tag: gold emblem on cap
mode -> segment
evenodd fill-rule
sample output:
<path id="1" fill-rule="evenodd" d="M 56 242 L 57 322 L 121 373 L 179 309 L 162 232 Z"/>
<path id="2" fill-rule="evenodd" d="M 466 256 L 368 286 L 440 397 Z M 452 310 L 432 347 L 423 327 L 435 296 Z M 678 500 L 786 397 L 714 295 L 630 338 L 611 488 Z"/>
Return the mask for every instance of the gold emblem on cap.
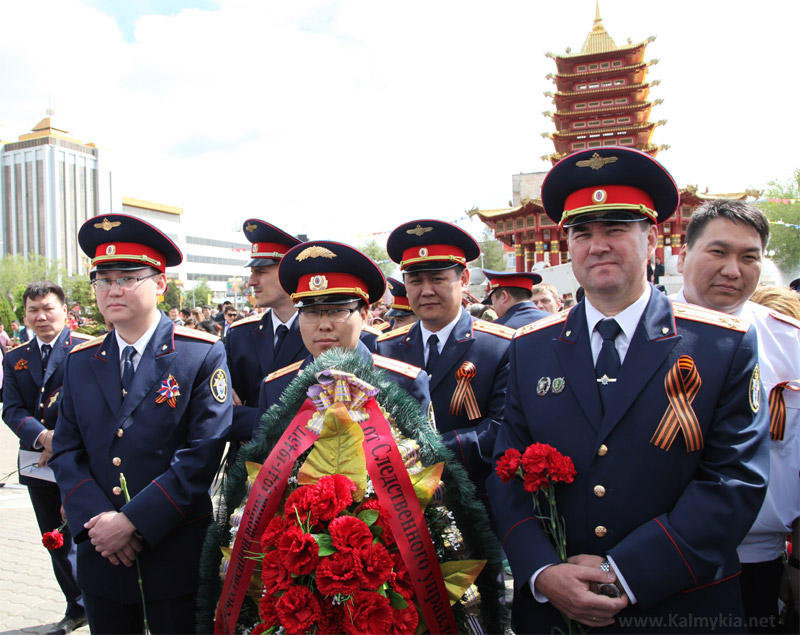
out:
<path id="1" fill-rule="evenodd" d="M 247 223 L 245 226 L 245 230 L 249 233 L 251 233 L 257 229 L 258 225 L 255 223 Z"/>
<path id="2" fill-rule="evenodd" d="M 598 189 L 593 192 L 592 197 L 592 204 L 601 204 L 606 202 L 607 198 L 607 192 L 603 189 Z"/>
<path id="3" fill-rule="evenodd" d="M 309 289 L 315 291 L 326 290 L 328 287 L 328 282 L 326 276 L 318 274 L 312 277 L 309 282 Z"/>
<path id="4" fill-rule="evenodd" d="M 112 244 L 107 246 L 105 251 L 106 255 L 114 255 L 116 251 L 116 246 Z"/>
<path id="5" fill-rule="evenodd" d="M 585 160 L 577 161 L 576 164 L 579 167 L 589 167 L 594 170 L 598 170 L 606 165 L 617 161 L 618 157 L 614 156 L 606 157 L 601 157 L 596 151 L 589 160 Z"/>
<path id="6" fill-rule="evenodd" d="M 424 234 L 429 232 L 433 230 L 433 227 L 423 227 L 418 223 L 414 228 L 406 230 L 406 234 L 415 235 L 419 237 L 423 236 Z"/>
<path id="7" fill-rule="evenodd" d="M 98 223 L 94 223 L 94 228 L 102 229 L 106 231 L 110 231 L 111 229 L 121 225 L 121 221 L 111 221 L 107 218 L 104 218 L 102 222 Z"/>
<path id="8" fill-rule="evenodd" d="M 428 249 L 424 247 L 423 247 L 419 249 L 419 253 L 418 251 L 420 257 L 427 257 L 429 252 L 428 253 Z"/>
<path id="9" fill-rule="evenodd" d="M 251 253 L 257 253 L 258 249 L 258 245 L 254 243 L 251 248 Z"/>
<path id="10" fill-rule="evenodd" d="M 316 245 L 313 245 L 301 251 L 296 257 L 296 261 L 302 261 L 309 258 L 324 258 L 331 259 L 336 258 L 336 254 L 330 250 L 324 247 Z"/>

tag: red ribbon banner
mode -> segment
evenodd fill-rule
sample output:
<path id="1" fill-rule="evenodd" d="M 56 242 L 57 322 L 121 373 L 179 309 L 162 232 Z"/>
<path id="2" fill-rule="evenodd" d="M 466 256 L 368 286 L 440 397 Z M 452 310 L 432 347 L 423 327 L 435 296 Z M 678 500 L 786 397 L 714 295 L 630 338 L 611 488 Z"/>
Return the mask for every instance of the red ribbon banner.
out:
<path id="1" fill-rule="evenodd" d="M 665 390 L 670 403 L 650 441 L 654 445 L 666 451 L 671 447 L 679 429 L 683 431 L 687 452 L 692 452 L 703 448 L 704 444 L 702 430 L 696 415 L 692 408 L 691 403 L 698 393 L 702 382 L 693 360 L 689 355 L 682 355 L 666 374 L 665 379 Z"/>

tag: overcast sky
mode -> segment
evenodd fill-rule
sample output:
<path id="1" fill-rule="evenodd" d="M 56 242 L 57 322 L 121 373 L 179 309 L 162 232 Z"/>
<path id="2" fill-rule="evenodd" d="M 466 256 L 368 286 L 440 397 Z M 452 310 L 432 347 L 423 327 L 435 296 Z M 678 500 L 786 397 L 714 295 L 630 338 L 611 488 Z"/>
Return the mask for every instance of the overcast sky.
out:
<path id="1" fill-rule="evenodd" d="M 553 151 L 552 142 L 540 135 L 554 127 L 541 113 L 554 107 L 543 94 L 554 86 L 545 76 L 556 68 L 545 52 L 578 51 L 593 24 L 595 0 L 394 1 L 94 0 L 0 0 L 0 58 L 0 140 L 14 141 L 53 108 L 56 121 L 84 142 L 92 141 L 113 153 L 115 189 L 123 195 L 184 207 L 186 222 L 227 231 L 251 216 L 267 219 L 292 232 L 359 243 L 408 219 L 430 217 L 457 221 L 469 207 L 504 208 L 511 197 L 511 174 L 547 170 L 541 156 Z M 769 180 L 787 180 L 800 164 L 797 73 L 800 2 L 793 0 L 600 0 L 603 25 L 618 44 L 657 36 L 647 49 L 647 59 L 660 58 L 647 77 L 661 81 L 650 93 L 665 102 L 652 110 L 651 120 L 667 119 L 652 141 L 672 146 L 658 157 L 681 185 L 694 184 L 715 194 L 764 187 Z"/>

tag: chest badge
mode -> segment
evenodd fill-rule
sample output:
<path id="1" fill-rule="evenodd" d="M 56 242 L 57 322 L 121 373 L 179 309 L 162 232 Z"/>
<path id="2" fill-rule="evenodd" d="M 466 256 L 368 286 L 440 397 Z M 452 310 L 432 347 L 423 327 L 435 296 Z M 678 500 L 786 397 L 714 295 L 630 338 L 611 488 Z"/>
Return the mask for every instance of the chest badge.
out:
<path id="1" fill-rule="evenodd" d="M 61 392 L 57 391 L 50 396 L 47 408 L 52 408 L 55 403 L 58 399 L 60 393 Z"/>
<path id="2" fill-rule="evenodd" d="M 18 360 L 14 366 L 14 370 L 16 371 L 20 371 L 28 369 L 28 363 L 27 359 L 22 358 Z"/>
<path id="3" fill-rule="evenodd" d="M 179 385 L 177 381 L 171 373 L 167 379 L 161 382 L 155 401 L 158 405 L 165 402 L 172 408 L 176 408 L 177 397 L 180 396 Z"/>
<path id="4" fill-rule="evenodd" d="M 551 391 L 555 394 L 560 394 L 564 390 L 565 386 L 565 377 L 557 377 L 552 380 Z"/>
<path id="5" fill-rule="evenodd" d="M 539 397 L 544 396 L 551 390 L 552 381 L 550 377 L 541 377 L 538 381 L 536 387 L 536 392 Z"/>

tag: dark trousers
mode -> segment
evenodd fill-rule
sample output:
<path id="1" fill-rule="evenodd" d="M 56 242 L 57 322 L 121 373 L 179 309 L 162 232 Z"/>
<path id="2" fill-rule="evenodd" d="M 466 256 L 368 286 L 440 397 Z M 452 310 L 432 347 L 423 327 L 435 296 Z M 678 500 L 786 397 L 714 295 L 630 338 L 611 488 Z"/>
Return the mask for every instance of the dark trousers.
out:
<path id="1" fill-rule="evenodd" d="M 744 609 L 750 633 L 778 633 L 778 597 L 783 565 L 781 557 L 771 561 L 756 563 L 742 563 L 742 573 L 740 580 Z"/>
<path id="2" fill-rule="evenodd" d="M 56 579 L 67 601 L 66 616 L 76 618 L 84 615 L 84 608 L 80 589 L 76 581 L 76 555 L 69 528 L 65 527 L 62 531 L 64 538 L 64 545 L 60 548 L 49 552 Z M 62 523 L 60 512 L 61 502 L 59 488 L 53 483 L 42 481 L 42 485 L 29 485 L 28 490 L 39 528 L 42 533 L 48 532 L 58 528 Z"/>
<path id="3" fill-rule="evenodd" d="M 84 593 L 84 599 L 91 633 L 99 635 L 121 635 L 140 634 L 144 632 L 143 613 L 140 601 L 133 604 L 124 604 L 105 598 Z M 148 599 L 146 607 L 149 629 L 153 635 L 190 634 L 195 633 L 196 593 L 191 595 L 157 601 Z"/>

